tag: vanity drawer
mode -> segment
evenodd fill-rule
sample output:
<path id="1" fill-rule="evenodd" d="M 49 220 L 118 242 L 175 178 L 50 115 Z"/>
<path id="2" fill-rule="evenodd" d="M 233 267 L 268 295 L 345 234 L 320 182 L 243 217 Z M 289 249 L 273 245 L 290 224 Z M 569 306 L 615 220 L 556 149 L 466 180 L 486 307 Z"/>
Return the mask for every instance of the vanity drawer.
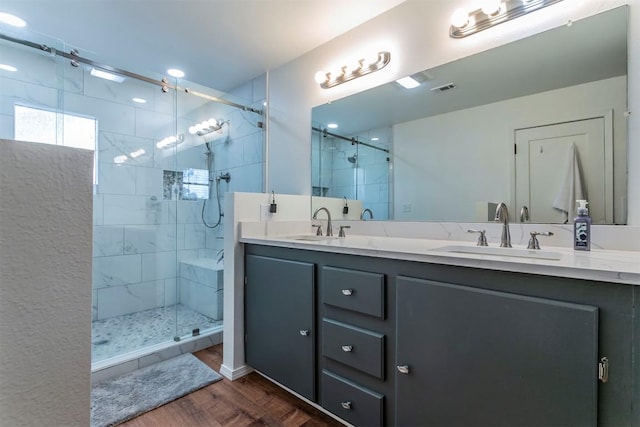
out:
<path id="1" fill-rule="evenodd" d="M 383 319 L 385 315 L 385 304 L 384 300 L 385 280 L 384 274 L 375 273 L 324 266 L 322 269 L 322 303 L 358 312 Z"/>
<path id="2" fill-rule="evenodd" d="M 323 319 L 322 328 L 322 355 L 326 357 L 342 363 L 380 379 L 384 381 L 384 335 L 328 319 Z"/>
<path id="3" fill-rule="evenodd" d="M 371 390 L 365 388 L 338 376 L 328 371 L 323 370 L 322 381 L 321 403 L 323 407 L 341 418 L 356 426 L 381 426 L 383 418 L 383 408 L 384 396 Z"/>

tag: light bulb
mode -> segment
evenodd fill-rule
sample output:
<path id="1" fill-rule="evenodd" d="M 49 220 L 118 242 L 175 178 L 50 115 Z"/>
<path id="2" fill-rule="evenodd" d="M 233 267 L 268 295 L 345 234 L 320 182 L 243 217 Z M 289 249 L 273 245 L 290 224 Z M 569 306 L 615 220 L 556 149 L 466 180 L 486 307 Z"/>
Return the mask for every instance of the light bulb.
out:
<path id="1" fill-rule="evenodd" d="M 218 126 L 218 124 L 217 120 L 212 118 L 207 121 L 207 126 L 210 128 L 214 128 Z"/>
<path id="2" fill-rule="evenodd" d="M 377 52 L 368 52 L 364 58 L 363 63 L 363 68 L 367 68 L 377 63 L 379 59 L 379 53 Z"/>
<path id="3" fill-rule="evenodd" d="M 356 73 L 362 69 L 362 60 L 356 60 L 349 63 L 346 68 L 347 72 L 348 73 L 352 74 Z"/>
<path id="4" fill-rule="evenodd" d="M 487 16 L 491 16 L 496 14 L 500 11 L 501 7 L 501 1 L 499 0 L 486 0 L 481 7 L 482 12 L 486 14 Z"/>
<path id="5" fill-rule="evenodd" d="M 324 83 L 328 80 L 327 73 L 327 72 L 320 70 L 321 71 L 317 71 L 314 77 L 316 83 L 320 84 Z"/>
<path id="6" fill-rule="evenodd" d="M 190 126 L 188 130 L 191 135 L 192 133 L 192 135 L 197 133 L 197 131 L 196 126 Z"/>
<path id="7" fill-rule="evenodd" d="M 341 66 L 343 67 L 337 67 L 332 69 L 330 73 L 331 80 L 334 80 L 339 79 L 343 77 L 345 73 L 345 66 Z"/>
<path id="8" fill-rule="evenodd" d="M 451 18 L 451 23 L 454 27 L 458 28 L 462 28 L 468 24 L 469 20 L 469 14 L 465 10 L 459 9 L 454 12 L 454 13 Z"/>

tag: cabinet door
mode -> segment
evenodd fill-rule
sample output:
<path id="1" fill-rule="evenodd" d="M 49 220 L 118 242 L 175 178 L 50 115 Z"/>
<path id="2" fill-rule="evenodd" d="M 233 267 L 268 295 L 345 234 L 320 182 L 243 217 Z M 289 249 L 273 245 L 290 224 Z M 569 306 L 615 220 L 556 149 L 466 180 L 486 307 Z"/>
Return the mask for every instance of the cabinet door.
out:
<path id="1" fill-rule="evenodd" d="M 397 347 L 396 362 L 399 368 L 396 374 L 397 402 L 396 422 L 398 426 L 561 426 L 595 426 L 597 421 L 597 337 L 598 309 L 594 307 L 404 277 L 397 277 Z"/>
<path id="2" fill-rule="evenodd" d="M 245 331 L 246 335 L 245 356 L 247 364 L 305 397 L 315 401 L 315 388 L 314 301 L 314 264 L 259 256 L 247 255 L 245 270 L 246 275 L 245 298 Z"/>

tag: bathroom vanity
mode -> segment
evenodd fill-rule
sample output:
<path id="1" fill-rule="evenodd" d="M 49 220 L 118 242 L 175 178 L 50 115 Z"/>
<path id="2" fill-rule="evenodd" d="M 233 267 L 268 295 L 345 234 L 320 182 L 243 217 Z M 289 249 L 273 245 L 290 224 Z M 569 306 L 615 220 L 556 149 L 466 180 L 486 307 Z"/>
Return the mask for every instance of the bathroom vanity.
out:
<path id="1" fill-rule="evenodd" d="M 449 242 L 353 236 L 342 238 L 273 237 L 243 238 L 245 259 L 245 353 L 247 365 L 351 424 L 360 426 L 579 425 L 606 426 L 637 425 L 639 415 L 631 411 L 640 372 L 637 359 L 640 325 L 634 307 L 639 305 L 640 270 L 631 263 L 637 252 L 578 254 L 563 248 L 548 252 L 554 259 L 455 252 Z"/>

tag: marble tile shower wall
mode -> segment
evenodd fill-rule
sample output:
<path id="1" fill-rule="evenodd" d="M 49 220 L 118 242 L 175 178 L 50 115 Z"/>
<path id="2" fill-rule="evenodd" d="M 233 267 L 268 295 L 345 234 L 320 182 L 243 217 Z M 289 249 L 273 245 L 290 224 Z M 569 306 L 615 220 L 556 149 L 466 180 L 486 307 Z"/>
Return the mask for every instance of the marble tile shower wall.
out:
<path id="1" fill-rule="evenodd" d="M 212 229 L 206 228 L 200 219 L 204 200 L 163 200 L 163 170 L 206 169 L 202 137 L 187 134 L 190 125 L 211 117 L 221 118 L 231 121 L 221 133 L 212 137 L 215 173 L 229 172 L 232 178 L 228 184 L 221 180 L 221 202 L 224 207 L 223 193 L 229 191 L 261 192 L 264 163 L 262 130 L 255 125 L 261 118 L 254 114 L 205 102 L 190 95 L 170 93 L 162 93 L 160 87 L 128 78 L 120 84 L 92 77 L 84 67 L 74 68 L 56 58 L 2 45 L 0 49 L 4 58 L 16 64 L 20 72 L 0 75 L 0 138 L 14 139 L 14 104 L 19 104 L 56 110 L 96 118 L 98 131 L 97 150 L 97 180 L 94 205 L 93 319 L 101 319 L 179 303 L 178 264 L 182 259 L 215 258 L 222 246 L 222 226 Z M 262 79 L 258 78 L 237 89 L 240 95 L 250 94 L 246 103 L 261 105 L 264 95 Z M 156 142 L 177 132 L 185 134 L 185 141 L 178 149 L 164 150 L 156 148 Z M 215 223 L 218 217 L 216 198 L 207 202 L 205 214 L 209 223 Z M 115 157 L 143 149 L 145 153 L 117 164 Z M 148 100 L 145 104 L 132 103 L 133 96 Z"/>

